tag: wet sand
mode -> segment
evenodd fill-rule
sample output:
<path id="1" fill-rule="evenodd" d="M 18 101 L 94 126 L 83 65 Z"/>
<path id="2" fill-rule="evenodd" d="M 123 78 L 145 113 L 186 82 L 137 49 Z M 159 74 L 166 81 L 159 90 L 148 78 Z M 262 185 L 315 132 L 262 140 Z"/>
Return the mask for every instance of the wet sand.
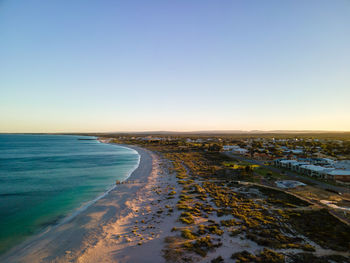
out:
<path id="1" fill-rule="evenodd" d="M 121 220 L 126 220 L 133 217 L 133 205 L 140 196 L 140 191 L 150 184 L 150 178 L 152 174 L 155 178 L 158 172 L 153 169 L 155 155 L 147 150 L 134 146 L 126 146 L 136 150 L 140 155 L 140 162 L 138 167 L 124 183 L 117 186 L 106 195 L 67 222 L 52 228 L 46 232 L 31 238 L 0 257 L 0 262 L 98 262 L 85 257 L 88 251 L 92 249 L 109 235 L 108 229 L 114 228 L 114 233 L 118 233 L 118 229 Z M 113 261 L 110 262 L 116 262 L 116 258 L 110 255 L 103 259 L 104 255 L 103 254 L 100 262 L 109 262 L 108 257 Z"/>

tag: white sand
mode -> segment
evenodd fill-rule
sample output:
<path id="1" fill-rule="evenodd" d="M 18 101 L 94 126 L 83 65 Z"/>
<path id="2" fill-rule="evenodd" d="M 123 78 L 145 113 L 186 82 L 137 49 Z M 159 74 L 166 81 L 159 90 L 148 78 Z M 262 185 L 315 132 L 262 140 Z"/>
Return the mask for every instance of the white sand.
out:
<path id="1" fill-rule="evenodd" d="M 169 186 L 176 186 L 176 180 L 163 172 L 160 166 L 160 161 L 158 156 L 144 149 L 137 147 L 129 147 L 138 151 L 141 156 L 139 167 L 134 171 L 127 181 L 132 183 L 118 185 L 115 189 L 69 221 L 27 241 L 11 250 L 0 258 L 0 262 L 154 262 L 164 262 L 161 253 L 164 237 L 168 235 L 177 215 L 165 216 L 168 210 L 164 208 L 165 203 L 174 207 L 176 201 L 166 199 L 164 193 L 170 191 Z M 165 211 L 161 214 L 156 213 L 160 208 Z M 134 229 L 135 225 L 139 228 Z"/>
<path id="2" fill-rule="evenodd" d="M 139 167 L 134 171 L 128 180 L 129 183 L 118 185 L 115 189 L 69 221 L 25 242 L 0 258 L 0 262 L 78 262 L 83 263 L 114 262 L 151 263 L 166 262 L 162 256 L 162 251 L 165 247 L 164 238 L 168 236 L 178 236 L 179 232 L 170 232 L 173 227 L 181 228 L 185 226 L 177 221 L 180 212 L 175 208 L 181 188 L 177 183 L 175 175 L 168 175 L 169 160 L 161 160 L 159 156 L 142 148 L 127 146 L 138 151 L 141 156 Z M 257 254 L 263 247 L 258 245 L 254 242 L 240 236 L 232 237 L 226 231 L 221 237 L 217 236 L 223 242 L 222 246 L 211 252 L 204 258 L 194 254 L 189 255 L 197 262 L 209 262 L 219 255 L 228 260 L 232 253 L 244 250 Z M 322 249 L 311 242 L 316 248 L 316 255 L 334 254 L 334 251 Z M 175 199 L 168 199 L 169 194 L 174 188 L 177 193 Z M 212 214 L 208 219 L 218 221 L 226 217 L 217 218 L 217 214 Z M 303 252 L 300 250 L 280 250 L 281 252 Z M 175 210 L 168 215 L 169 207 Z M 347 256 L 347 253 L 335 253 Z"/>

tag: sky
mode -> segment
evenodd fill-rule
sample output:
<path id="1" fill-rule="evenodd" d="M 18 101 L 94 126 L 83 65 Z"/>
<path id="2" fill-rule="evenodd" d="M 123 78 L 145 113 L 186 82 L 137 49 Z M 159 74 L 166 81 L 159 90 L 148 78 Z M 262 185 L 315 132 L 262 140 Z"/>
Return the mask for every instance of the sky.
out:
<path id="1" fill-rule="evenodd" d="M 88 132 L 235 130 L 335 130 L 350 131 L 350 0 L 240 0 L 173 0 L 100 0 L 21 0 L 0 0 L 0 132 Z"/>

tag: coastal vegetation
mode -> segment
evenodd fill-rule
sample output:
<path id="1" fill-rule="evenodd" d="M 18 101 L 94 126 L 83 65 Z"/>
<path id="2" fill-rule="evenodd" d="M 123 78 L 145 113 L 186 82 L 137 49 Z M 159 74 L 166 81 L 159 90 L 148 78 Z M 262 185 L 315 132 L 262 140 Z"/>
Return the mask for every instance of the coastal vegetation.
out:
<path id="1" fill-rule="evenodd" d="M 219 254 L 224 245 L 230 246 L 229 240 L 246 245 L 239 247 L 233 247 L 231 259 L 237 262 L 290 262 L 308 262 L 302 260 L 311 258 L 318 262 L 342 262 L 343 257 L 340 253 L 350 251 L 350 227 L 336 218 L 325 209 L 318 207 L 306 200 L 288 192 L 260 184 L 255 173 L 268 177 L 280 178 L 284 175 L 270 172 L 264 168 L 240 161 L 236 161 L 221 153 L 219 147 L 213 146 L 208 148 L 200 144 L 189 147 L 182 147 L 180 142 L 145 141 L 141 142 L 137 141 L 138 144 L 159 154 L 171 162 L 170 174 L 176 177 L 179 189 L 168 192 L 168 198 L 177 197 L 177 203 L 174 210 L 178 211 L 176 226 L 172 228 L 171 235 L 165 239 L 164 258 L 170 262 L 196 262 L 207 258 L 214 262 L 222 262 L 226 260 Z M 328 249 L 333 252 L 328 257 L 317 257 L 315 253 L 321 249 Z M 122 142 L 136 143 L 136 141 L 126 140 Z M 249 251 L 243 247 L 248 245 Z M 215 252 L 216 257 L 210 257 Z"/>
<path id="2" fill-rule="evenodd" d="M 262 263 L 266 262 L 275 263 L 281 263 L 285 262 L 285 257 L 284 255 L 265 248 L 262 252 L 257 255 L 252 254 L 246 251 L 238 252 L 232 254 L 231 258 L 236 260 L 237 263 L 246 262 Z"/>

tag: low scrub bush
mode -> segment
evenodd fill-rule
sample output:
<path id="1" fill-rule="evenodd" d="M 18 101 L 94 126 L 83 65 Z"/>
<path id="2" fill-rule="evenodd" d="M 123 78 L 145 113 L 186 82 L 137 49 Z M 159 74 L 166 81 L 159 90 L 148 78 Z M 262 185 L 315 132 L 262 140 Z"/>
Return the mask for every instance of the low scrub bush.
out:
<path id="1" fill-rule="evenodd" d="M 189 225 L 194 223 L 194 219 L 192 215 L 188 212 L 182 212 L 179 219 L 180 219 L 181 222 L 185 224 L 189 224 Z"/>

